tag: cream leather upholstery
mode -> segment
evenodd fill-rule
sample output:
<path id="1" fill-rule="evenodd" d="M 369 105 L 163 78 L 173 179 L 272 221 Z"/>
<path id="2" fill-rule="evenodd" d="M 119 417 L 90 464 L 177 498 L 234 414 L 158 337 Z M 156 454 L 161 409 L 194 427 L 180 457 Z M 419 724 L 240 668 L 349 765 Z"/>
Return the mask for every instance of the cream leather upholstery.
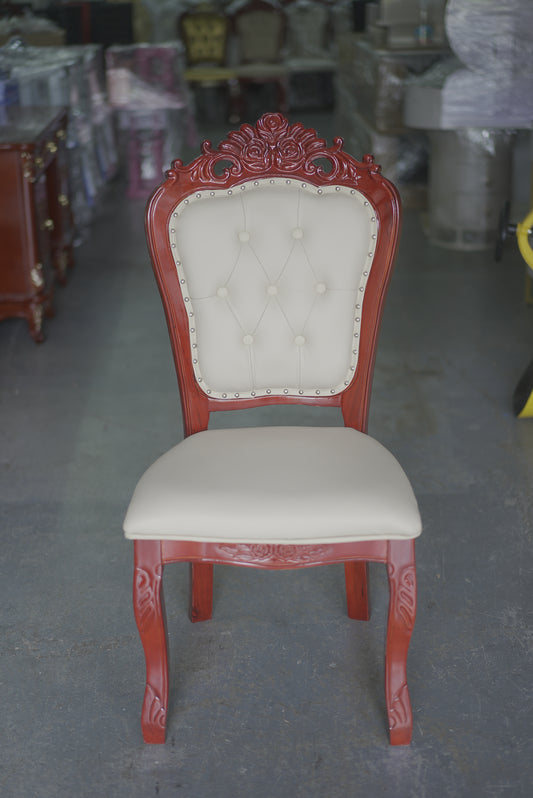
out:
<path id="1" fill-rule="evenodd" d="M 124 528 L 127 538 L 286 544 L 308 544 L 368 540 L 413 538 L 421 533 L 421 523 L 416 500 L 407 478 L 398 462 L 383 446 L 369 436 L 349 428 L 265 427 L 241 429 L 210 430 L 192 435 L 163 455 L 147 470 L 137 485 L 125 519 Z"/>
<path id="2" fill-rule="evenodd" d="M 219 398 L 273 395 L 320 395 L 340 393 L 350 382 L 356 369 L 365 288 L 372 265 L 377 229 L 374 209 L 357 190 L 335 185 L 319 188 L 307 183 L 282 179 L 249 181 L 231 190 L 201 191 L 177 205 L 169 222 L 169 238 L 190 319 L 190 337 L 195 373 L 200 387 L 210 396 Z"/>

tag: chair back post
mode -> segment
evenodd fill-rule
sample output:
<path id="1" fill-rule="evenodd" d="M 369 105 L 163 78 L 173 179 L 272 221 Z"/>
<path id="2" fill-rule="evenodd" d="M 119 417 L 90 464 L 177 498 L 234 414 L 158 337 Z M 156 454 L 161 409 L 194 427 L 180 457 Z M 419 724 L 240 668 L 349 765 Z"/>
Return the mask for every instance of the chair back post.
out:
<path id="1" fill-rule="evenodd" d="M 215 149 L 207 140 L 202 147 L 202 154 L 187 166 L 177 159 L 166 174 L 166 180 L 152 195 L 147 205 L 146 218 L 147 241 L 166 316 L 181 396 L 185 436 L 207 428 L 210 410 L 228 410 L 274 404 L 298 404 L 341 407 L 345 425 L 366 431 L 371 384 L 381 317 L 398 243 L 400 223 L 400 201 L 395 187 L 380 174 L 380 168 L 369 155 L 360 163 L 344 152 L 342 139 L 335 138 L 331 147 L 312 130 L 299 123 L 291 125 L 281 114 L 265 114 L 254 126 L 243 124 Z M 360 350 L 353 376 L 343 389 L 329 395 L 325 390 L 301 395 L 259 395 L 211 397 L 204 392 L 195 374 L 195 353 L 190 334 L 193 315 L 188 298 L 183 296 L 175 258 L 169 235 L 178 205 L 199 192 L 225 190 L 228 194 L 247 183 L 271 179 L 287 178 L 285 182 L 319 187 L 344 187 L 364 198 L 370 204 L 377 230 L 372 266 L 364 292 L 364 303 L 360 331 Z"/>

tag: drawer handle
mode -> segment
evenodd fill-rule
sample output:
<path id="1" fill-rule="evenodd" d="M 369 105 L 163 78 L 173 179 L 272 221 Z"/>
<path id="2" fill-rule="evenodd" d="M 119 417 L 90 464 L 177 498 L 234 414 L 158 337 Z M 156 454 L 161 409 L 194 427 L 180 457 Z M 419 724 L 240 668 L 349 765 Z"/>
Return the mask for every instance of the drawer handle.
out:
<path id="1" fill-rule="evenodd" d="M 56 153 L 58 148 L 55 142 L 51 141 L 50 141 L 46 143 L 46 149 L 51 153 Z"/>
<path id="2" fill-rule="evenodd" d="M 43 231 L 53 231 L 54 229 L 54 222 L 52 219 L 48 218 L 41 223 L 40 228 Z"/>
<path id="3" fill-rule="evenodd" d="M 30 274 L 32 283 L 33 283 L 34 287 L 38 289 L 42 287 L 44 283 L 44 279 L 42 273 L 42 264 L 40 263 L 36 263 L 35 267 L 30 270 Z"/>
<path id="4" fill-rule="evenodd" d="M 59 194 L 58 197 L 58 202 L 62 207 L 66 207 L 69 206 L 69 199 L 67 195 L 63 194 Z"/>

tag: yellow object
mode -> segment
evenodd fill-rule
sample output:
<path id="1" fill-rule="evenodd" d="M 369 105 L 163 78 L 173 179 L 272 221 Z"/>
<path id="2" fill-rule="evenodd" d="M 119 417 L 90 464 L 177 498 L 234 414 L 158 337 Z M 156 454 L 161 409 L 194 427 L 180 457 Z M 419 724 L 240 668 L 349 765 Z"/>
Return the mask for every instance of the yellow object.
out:
<path id="1" fill-rule="evenodd" d="M 533 208 L 522 222 L 517 225 L 516 233 L 519 249 L 530 270 L 533 270 L 533 250 L 529 243 L 529 232 L 533 224 Z"/>
<path id="2" fill-rule="evenodd" d="M 533 417 L 533 360 L 522 376 L 515 390 L 513 397 L 513 407 L 515 415 L 519 418 L 529 418 Z"/>

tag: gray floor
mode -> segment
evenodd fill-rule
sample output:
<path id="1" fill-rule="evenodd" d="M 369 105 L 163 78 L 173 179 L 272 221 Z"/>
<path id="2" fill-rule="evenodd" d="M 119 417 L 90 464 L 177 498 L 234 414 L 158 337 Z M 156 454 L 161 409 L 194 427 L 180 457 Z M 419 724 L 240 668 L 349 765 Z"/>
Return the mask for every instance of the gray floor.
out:
<path id="1" fill-rule="evenodd" d="M 218 567 L 213 621 L 192 626 L 187 619 L 186 566 L 168 567 L 164 576 L 170 632 L 172 686 L 167 745 L 144 746 L 139 723 L 145 665 L 131 610 L 132 549 L 121 535 L 122 517 L 141 470 L 182 435 L 178 398 L 164 320 L 144 245 L 143 202 L 127 202 L 120 183 L 108 191 L 88 240 L 76 253 L 77 263 L 67 287 L 57 290 L 57 317 L 47 324 L 47 342 L 34 346 L 22 321 L 0 323 L 1 437 L 1 591 L 3 627 L 0 641 L 2 698 L 0 793 L 8 798 L 185 796 L 189 798 L 379 796 L 430 798 L 445 796 L 530 796 L 533 777 L 531 660 L 533 420 L 516 421 L 509 405 L 514 386 L 532 357 L 533 311 L 523 303 L 523 263 L 512 245 L 499 265 L 489 253 L 452 253 L 432 247 L 423 237 L 417 212 L 406 212 L 401 253 L 388 300 L 377 362 L 370 431 L 397 454 L 410 476 L 419 499 L 426 530 L 418 544 L 419 612 L 409 658 L 410 687 L 415 719 L 413 744 L 407 749 L 388 746 L 382 678 L 387 589 L 383 567 L 371 568 L 373 615 L 370 623 L 352 622 L 345 616 L 342 567 L 276 573 Z M 214 423 L 340 423 L 337 417 L 308 410 L 301 414 L 267 412 L 214 419 Z"/>

